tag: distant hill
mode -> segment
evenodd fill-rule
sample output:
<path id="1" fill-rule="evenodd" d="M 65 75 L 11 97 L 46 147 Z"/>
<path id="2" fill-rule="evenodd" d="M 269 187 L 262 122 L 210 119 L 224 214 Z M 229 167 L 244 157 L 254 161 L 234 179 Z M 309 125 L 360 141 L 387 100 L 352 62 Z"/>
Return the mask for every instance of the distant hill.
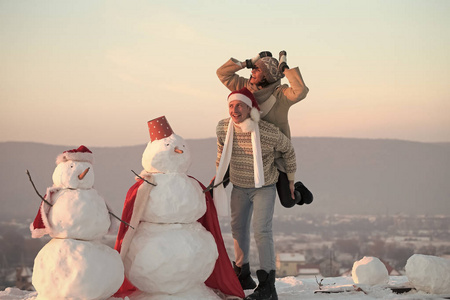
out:
<path id="1" fill-rule="evenodd" d="M 382 140 L 335 138 L 296 138 L 292 139 L 297 153 L 298 170 L 296 176 L 314 193 L 314 202 L 310 205 L 286 209 L 277 204 L 276 213 L 281 214 L 326 213 L 371 214 L 378 213 L 435 214 L 450 214 L 450 143 L 424 143 L 395 140 Z M 52 174 L 55 167 L 55 157 L 64 151 L 78 147 L 80 145 L 60 146 L 23 142 L 2 142 L 0 146 L 0 221 L 12 218 L 34 218 L 40 202 L 31 185 L 26 174 L 28 168 L 39 191 L 43 196 L 47 187 L 52 185 Z M 142 169 L 141 158 L 146 144 L 136 146 L 108 148 L 86 146 L 91 149 L 95 157 L 95 187 L 119 216 L 127 190 L 134 182 L 133 170 L 139 173 Z M 214 138 L 187 141 L 193 153 L 193 162 L 189 173 L 207 185 L 215 172 L 216 142 Z"/>

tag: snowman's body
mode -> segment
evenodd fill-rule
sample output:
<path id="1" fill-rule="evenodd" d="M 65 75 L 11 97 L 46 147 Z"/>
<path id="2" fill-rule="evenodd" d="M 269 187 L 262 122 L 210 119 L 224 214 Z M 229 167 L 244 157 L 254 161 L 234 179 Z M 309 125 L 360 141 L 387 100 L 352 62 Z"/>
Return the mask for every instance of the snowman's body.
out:
<path id="1" fill-rule="evenodd" d="M 118 290 L 123 280 L 123 265 L 117 251 L 97 241 L 85 241 L 66 238 L 62 239 L 54 238 L 42 248 L 35 259 L 32 280 L 33 285 L 38 293 L 37 300 L 60 299 L 107 299 Z"/>
<path id="2" fill-rule="evenodd" d="M 130 282 L 141 291 L 135 299 L 220 299 L 204 283 L 213 271 L 218 254 L 217 248 L 214 238 L 197 220 L 205 214 L 206 210 L 205 197 L 198 182 L 187 176 L 186 172 L 190 162 L 190 153 L 183 139 L 173 133 L 169 138 L 149 143 L 143 155 L 144 173 L 150 174 L 156 186 L 152 187 L 146 199 L 139 225 L 130 243 L 124 259 L 125 273 Z"/>
<path id="3" fill-rule="evenodd" d="M 53 205 L 42 204 L 41 211 L 41 216 L 46 227 L 46 231 L 53 239 L 43 247 L 35 258 L 32 282 L 38 293 L 38 299 L 107 299 L 119 288 L 123 280 L 123 264 L 119 254 L 109 247 L 97 241 L 107 233 L 111 225 L 108 209 L 104 200 L 93 187 L 94 175 L 91 162 L 69 160 L 58 163 L 53 175 L 54 186 L 47 190 L 47 201 Z"/>
<path id="4" fill-rule="evenodd" d="M 189 177 L 183 173 L 170 173 L 164 174 L 160 173 L 156 173 L 152 175 L 157 186 L 152 189 L 147 202 L 146 207 L 140 221 L 155 223 L 191 223 L 196 221 L 203 216 L 206 211 L 205 197 L 200 186 L 196 180 Z"/>
<path id="5" fill-rule="evenodd" d="M 49 235 L 53 238 L 67 238 L 85 240 L 96 240 L 101 238 L 108 232 L 110 225 L 110 217 L 104 200 L 95 189 L 64 189 L 56 192 L 52 198 L 54 203 L 49 212 L 48 219 L 50 225 L 52 229 Z"/>

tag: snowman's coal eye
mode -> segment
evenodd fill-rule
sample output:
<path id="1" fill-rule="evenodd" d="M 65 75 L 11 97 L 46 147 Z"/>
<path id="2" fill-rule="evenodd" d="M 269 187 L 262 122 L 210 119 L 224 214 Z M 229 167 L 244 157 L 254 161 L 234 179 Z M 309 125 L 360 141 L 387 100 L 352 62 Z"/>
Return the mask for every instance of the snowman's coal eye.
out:
<path id="1" fill-rule="evenodd" d="M 166 144 L 166 148 L 167 147 L 171 144 Z"/>

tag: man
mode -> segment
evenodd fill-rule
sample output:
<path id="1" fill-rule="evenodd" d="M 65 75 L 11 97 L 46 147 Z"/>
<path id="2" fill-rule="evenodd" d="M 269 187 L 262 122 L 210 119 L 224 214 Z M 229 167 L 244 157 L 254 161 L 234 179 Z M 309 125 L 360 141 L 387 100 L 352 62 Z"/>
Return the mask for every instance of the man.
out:
<path id="1" fill-rule="evenodd" d="M 288 119 L 288 113 L 291 106 L 299 102 L 305 98 L 309 90 L 306 86 L 301 75 L 298 67 L 291 69 L 287 66 L 286 51 L 280 51 L 280 62 L 273 58 L 271 52 L 265 51 L 260 53 L 255 57 L 242 62 L 232 58 L 219 68 L 216 73 L 219 79 L 231 92 L 245 87 L 251 91 L 261 109 L 261 115 L 262 119 L 275 125 L 289 138 L 291 137 Z M 277 183 L 278 194 L 282 205 L 286 207 L 291 207 L 297 204 L 301 205 L 305 203 L 310 204 L 313 199 L 313 195 L 300 181 L 295 184 L 296 191 L 292 199 L 288 189 L 288 181 L 283 160 L 276 153 L 276 165 L 280 172 L 280 177 Z M 250 78 L 248 79 L 240 76 L 235 73 L 246 67 L 252 69 Z M 281 85 L 281 80 L 284 76 L 288 79 L 290 86 L 286 84 Z"/>
<path id="2" fill-rule="evenodd" d="M 228 95 L 229 118 L 220 121 L 216 128 L 218 148 L 217 152 L 215 185 L 221 183 L 229 166 L 230 181 L 233 185 L 230 204 L 231 210 L 231 228 L 234 241 L 235 259 L 234 266 L 243 289 L 250 289 L 256 286 L 250 274 L 249 259 L 250 237 L 250 224 L 253 216 L 253 229 L 259 255 L 260 267 L 257 274 L 259 284 L 253 293 L 244 299 L 250 300 L 263 299 L 278 299 L 275 287 L 275 258 L 272 229 L 272 222 L 276 193 L 276 183 L 278 179 L 278 172 L 275 163 L 275 153 L 279 152 L 285 163 L 285 168 L 289 183 L 290 192 L 293 196 L 296 165 L 295 152 L 290 140 L 274 125 L 268 122 L 261 120 L 258 105 L 252 93 L 245 87 Z M 224 216 L 224 210 L 228 209 L 227 200 L 223 185 L 218 185 L 214 193 L 214 200 L 219 214 Z"/>

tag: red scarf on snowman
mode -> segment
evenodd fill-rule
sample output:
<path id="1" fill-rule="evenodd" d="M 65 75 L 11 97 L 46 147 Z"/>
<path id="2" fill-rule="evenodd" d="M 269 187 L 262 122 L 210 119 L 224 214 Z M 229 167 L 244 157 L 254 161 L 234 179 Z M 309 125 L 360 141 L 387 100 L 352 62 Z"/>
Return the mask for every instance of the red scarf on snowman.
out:
<path id="1" fill-rule="evenodd" d="M 227 253 L 224 244 L 219 224 L 216 210 L 210 192 L 205 192 L 206 209 L 206 213 L 198 220 L 214 237 L 217 247 L 219 255 L 212 273 L 205 283 L 208 287 L 219 290 L 226 295 L 230 295 L 237 296 L 241 298 L 245 297 L 243 290 L 232 267 Z M 129 190 L 126 196 L 122 216 L 122 220 L 132 225 L 138 225 L 139 219 L 132 214 L 142 210 L 136 207 L 140 205 L 136 200 L 138 194 L 138 190 L 147 189 L 150 191 L 152 186 L 141 179 L 137 179 L 137 181 Z M 128 225 L 121 223 L 119 229 L 115 245 L 115 249 L 122 255 L 124 255 L 131 240 L 133 234 L 132 230 L 128 230 Z M 123 297 L 138 289 L 125 278 L 121 287 L 114 296 L 119 297 Z M 201 182 L 196 180 L 204 191 L 206 188 Z M 148 176 L 146 179 L 152 180 Z"/>

